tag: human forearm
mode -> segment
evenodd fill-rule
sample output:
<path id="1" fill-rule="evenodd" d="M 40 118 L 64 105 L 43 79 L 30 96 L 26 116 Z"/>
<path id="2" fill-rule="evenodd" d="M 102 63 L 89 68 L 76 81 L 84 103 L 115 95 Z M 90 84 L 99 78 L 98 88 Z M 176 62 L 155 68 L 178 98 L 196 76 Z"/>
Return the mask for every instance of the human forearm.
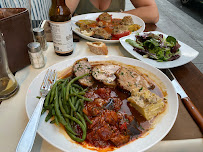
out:
<path id="1" fill-rule="evenodd" d="M 127 11 L 126 11 L 123 13 L 127 13 L 135 15 L 143 19 L 145 23 L 157 23 L 159 19 L 159 15 L 158 8 L 157 9 L 156 5 L 154 6 L 147 6 L 141 7 Z"/>

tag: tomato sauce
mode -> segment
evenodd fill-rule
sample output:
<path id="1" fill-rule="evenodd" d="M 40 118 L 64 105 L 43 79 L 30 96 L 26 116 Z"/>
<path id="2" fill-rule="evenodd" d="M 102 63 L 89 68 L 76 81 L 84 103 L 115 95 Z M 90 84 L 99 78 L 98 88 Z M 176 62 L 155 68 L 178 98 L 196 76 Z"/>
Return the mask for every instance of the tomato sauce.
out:
<path id="1" fill-rule="evenodd" d="M 106 86 L 98 81 L 94 86 L 89 89 L 85 96 L 92 99 L 94 102 L 85 102 L 83 111 L 88 117 L 92 122 L 92 124 L 87 123 L 87 137 L 85 141 L 90 146 L 103 149 L 109 148 L 113 150 L 113 148 L 121 146 L 129 142 L 138 138 L 150 129 L 151 122 L 148 121 L 137 111 L 128 103 L 127 99 L 130 95 L 130 93 L 121 89 L 117 87 L 112 87 Z M 157 94 L 162 95 L 162 94 L 157 85 L 152 91 Z M 110 109 L 106 108 L 108 104 L 113 98 L 113 105 Z"/>

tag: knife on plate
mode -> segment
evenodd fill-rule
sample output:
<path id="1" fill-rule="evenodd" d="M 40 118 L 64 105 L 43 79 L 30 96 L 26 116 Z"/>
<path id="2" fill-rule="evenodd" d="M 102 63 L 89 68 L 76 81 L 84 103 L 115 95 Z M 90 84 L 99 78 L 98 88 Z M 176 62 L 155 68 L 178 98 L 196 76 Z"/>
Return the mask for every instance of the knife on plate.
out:
<path id="1" fill-rule="evenodd" d="M 184 105 L 196 123 L 200 129 L 203 134 L 203 116 L 201 114 L 192 102 L 191 100 L 185 92 L 184 90 L 176 79 L 175 77 L 170 70 L 171 69 L 167 69 L 163 70 L 163 71 L 171 81 L 176 91 L 179 95 Z"/>

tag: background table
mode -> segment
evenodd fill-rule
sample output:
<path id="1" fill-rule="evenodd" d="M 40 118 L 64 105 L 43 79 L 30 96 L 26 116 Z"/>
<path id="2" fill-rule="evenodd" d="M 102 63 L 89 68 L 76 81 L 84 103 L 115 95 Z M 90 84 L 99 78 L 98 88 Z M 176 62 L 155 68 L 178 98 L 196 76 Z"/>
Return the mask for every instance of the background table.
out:
<path id="1" fill-rule="evenodd" d="M 23 132 L 28 120 L 25 108 L 25 98 L 27 90 L 30 84 L 35 77 L 42 71 L 52 65 L 58 62 L 65 60 L 71 59 L 77 57 L 81 57 L 94 54 L 90 52 L 86 44 L 87 40 L 81 39 L 79 43 L 74 43 L 74 53 L 70 56 L 64 57 L 58 56 L 54 53 L 53 44 L 48 42 L 49 48 L 44 53 L 46 60 L 46 66 L 41 69 L 34 69 L 31 65 L 17 72 L 15 76 L 20 86 L 19 92 L 13 97 L 9 99 L 2 102 L 0 106 L 0 123 L 1 121 L 0 130 L 0 151 L 5 152 L 12 152 L 14 151 Z M 180 101 L 179 113 L 176 121 L 174 126 L 167 136 L 160 142 L 147 151 L 185 151 L 183 152 L 196 151 L 194 152 L 202 151 L 203 147 L 203 142 L 202 135 L 198 128 Z M 201 105 L 203 97 L 200 91 L 197 91 L 196 85 L 202 88 L 202 74 L 194 67 L 192 63 L 190 63 L 183 66 L 172 69 L 175 75 L 192 100 L 199 109 L 202 109 Z M 48 151 L 60 152 L 60 150 L 54 147 L 41 138 L 38 134 L 37 136 L 32 150 L 34 152 L 50 152 Z M 131 57 L 133 58 L 128 52 L 124 50 L 122 46 L 118 43 L 119 44 L 108 44 L 109 55 L 113 55 Z M 160 30 L 154 25 L 147 25 L 147 30 Z M 188 82 L 192 80 L 197 82 L 192 83 Z M 189 92 L 194 90 L 194 94 Z"/>

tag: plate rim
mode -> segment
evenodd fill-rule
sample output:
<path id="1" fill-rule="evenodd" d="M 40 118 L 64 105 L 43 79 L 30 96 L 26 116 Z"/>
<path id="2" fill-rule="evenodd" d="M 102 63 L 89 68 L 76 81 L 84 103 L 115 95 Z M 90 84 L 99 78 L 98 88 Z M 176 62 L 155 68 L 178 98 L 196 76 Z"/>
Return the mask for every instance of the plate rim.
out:
<path id="1" fill-rule="evenodd" d="M 179 103 L 177 93 L 176 95 L 175 90 L 171 82 L 168 78 L 163 72 L 158 69 L 147 64 L 139 60 L 131 58 L 119 56 L 107 56 L 103 55 L 99 56 L 97 55 L 95 60 L 95 56 L 83 56 L 85 57 L 93 59 L 93 60 L 90 61 L 95 61 L 99 59 L 102 58 L 101 62 L 102 61 L 109 60 L 113 60 L 124 63 L 118 59 L 130 60 L 134 62 L 139 62 L 140 64 L 144 64 L 144 66 L 152 67 L 153 68 L 160 72 L 163 77 L 166 77 L 163 79 L 167 79 L 167 80 L 171 86 L 170 87 L 174 93 L 176 101 L 176 110 L 174 115 L 173 116 L 172 123 L 168 126 L 166 131 L 159 137 L 159 139 L 154 142 L 141 150 L 144 151 L 150 148 L 162 140 L 168 133 L 172 128 L 177 118 L 178 111 L 179 107 Z M 28 97 L 28 93 L 30 88 L 34 82 L 34 80 L 39 78 L 41 76 L 46 74 L 47 69 L 54 69 L 55 66 L 68 62 L 71 60 L 73 61 L 71 62 L 78 60 L 76 59 L 84 58 L 82 57 L 76 57 L 78 58 L 69 59 L 56 63 L 40 72 L 32 81 L 30 84 L 26 93 L 26 98 L 25 103 L 26 109 L 26 113 L 29 119 L 30 119 L 32 112 L 30 115 L 30 113 L 27 106 Z M 59 149 L 64 151 L 68 151 L 67 149 L 63 149 L 65 148 L 59 146 L 48 139 L 47 138 L 41 131 L 37 130 L 38 134 L 46 141 L 53 146 Z M 118 149 L 114 150 L 117 151 L 118 151 L 123 147 L 130 144 L 125 144 L 127 145 L 122 146 Z M 89 151 L 93 151 L 92 150 L 84 148 Z M 71 64 L 68 64 L 68 66 L 71 66 Z M 156 127 L 153 129 L 152 129 L 153 131 Z M 41 120 L 42 118 L 42 117 L 40 118 Z M 43 122 L 44 120 L 44 119 L 42 120 Z M 127 62 L 129 61 L 124 61 Z M 133 65 L 136 66 L 138 65 Z M 142 65 L 141 67 L 143 68 Z M 125 62 L 124 64 L 126 64 Z M 130 65 L 132 65 L 131 63 Z M 45 115 L 44 117 L 45 119 Z M 141 137 L 140 139 L 142 139 Z M 66 140 L 68 140 L 67 138 Z M 133 140 L 132 142 L 134 142 Z"/>
<path id="2" fill-rule="evenodd" d="M 179 63 L 179 64 L 177 63 L 174 65 L 163 66 L 163 64 L 169 62 L 174 62 L 172 61 L 160 62 L 157 61 L 152 59 L 146 58 L 143 57 L 143 56 L 136 52 L 131 50 L 129 50 L 126 48 L 126 44 L 128 46 L 129 44 L 124 41 L 127 38 L 135 35 L 137 34 L 133 33 L 127 36 L 125 36 L 119 39 L 120 43 L 125 50 L 126 51 L 132 55 L 133 57 L 153 66 L 154 67 L 161 69 L 172 68 L 181 66 L 186 64 L 190 62 L 196 58 L 199 54 L 200 53 L 188 45 L 179 40 L 177 41 L 182 44 L 186 47 L 187 47 L 191 50 L 192 50 L 193 54 L 194 53 L 196 54 L 188 60 L 189 61 Z M 138 34 L 149 33 L 162 34 L 166 37 L 166 36 L 170 36 L 162 32 L 158 31 L 149 31 L 147 32 L 142 32 Z M 176 60 L 173 61 L 179 61 L 178 60 L 180 59 L 184 57 L 184 56 L 181 57 Z M 183 51 L 180 46 L 181 52 L 179 53 L 183 52 Z M 131 45 L 132 49 L 134 48 Z M 158 66 L 155 65 L 158 63 Z M 162 66 L 161 64 L 162 62 Z M 148 62 L 149 61 L 151 62 Z"/>
<path id="3" fill-rule="evenodd" d="M 94 41 L 101 41 L 107 43 L 118 43 L 121 41 L 117 40 L 106 40 L 95 38 L 90 37 L 83 34 L 77 30 L 74 19 L 80 17 L 84 16 L 99 15 L 103 13 L 104 12 L 99 12 L 97 13 L 90 13 L 78 15 L 71 18 L 73 28 L 72 28 L 74 33 L 78 34 L 78 35 L 87 40 Z M 139 21 L 143 23 L 141 24 L 143 24 L 141 29 L 143 29 L 139 32 L 136 31 L 131 33 L 139 33 L 144 31 L 145 29 L 145 22 L 139 17 L 138 16 L 126 13 L 119 12 L 106 12 L 113 15 L 114 14 L 120 14 L 122 13 L 122 15 L 129 16 L 129 15 L 136 18 L 136 19 L 141 20 Z"/>

